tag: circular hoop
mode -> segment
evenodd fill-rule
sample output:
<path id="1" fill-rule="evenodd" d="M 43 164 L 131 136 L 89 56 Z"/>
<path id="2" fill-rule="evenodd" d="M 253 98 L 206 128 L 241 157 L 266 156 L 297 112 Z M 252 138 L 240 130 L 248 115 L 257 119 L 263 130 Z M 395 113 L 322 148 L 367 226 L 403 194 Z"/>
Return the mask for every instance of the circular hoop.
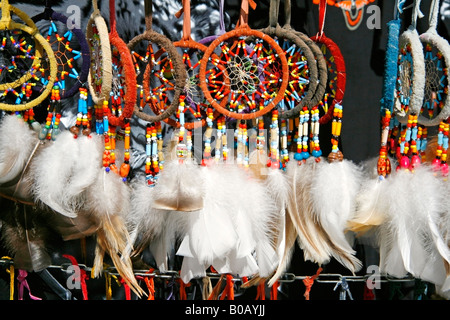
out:
<path id="1" fill-rule="evenodd" d="M 394 95 L 395 91 L 397 76 L 397 63 L 399 48 L 399 40 L 401 21 L 400 19 L 395 19 L 387 23 L 388 27 L 388 40 L 386 48 L 385 64 L 384 68 L 383 89 L 383 95 L 381 101 L 381 108 L 380 112 L 384 112 L 385 109 L 388 109 L 392 114 L 395 99 Z"/>
<path id="2" fill-rule="evenodd" d="M 90 68 L 88 76 L 88 86 L 93 102 L 97 105 L 101 105 L 104 101 L 108 101 L 112 86 L 112 57 L 109 39 L 108 29 L 105 21 L 98 10 L 98 8 L 94 8 L 94 11 L 91 15 L 88 21 L 86 31 L 86 37 L 91 51 Z M 99 72 L 102 74 L 97 77 L 101 79 L 101 89 L 99 90 L 94 85 L 94 79 L 93 75 Z M 93 41 L 99 41 L 100 51 L 95 53 Z M 95 32 L 98 36 L 98 40 L 93 39 Z M 102 64 L 100 66 L 95 66 L 96 61 Z M 96 33 L 94 30 L 94 26 L 97 31 Z M 101 57 L 95 56 L 101 54 Z"/>
<path id="3" fill-rule="evenodd" d="M 250 29 L 247 24 L 239 27 L 220 36 L 209 45 L 201 63 L 199 76 L 200 78 L 200 86 L 206 98 L 214 108 L 224 115 L 236 119 L 247 120 L 259 117 L 267 113 L 277 106 L 278 103 L 283 99 L 288 83 L 289 72 L 286 58 L 283 49 L 277 44 L 275 40 L 266 34 L 260 31 Z M 277 80 L 281 85 L 275 97 L 259 110 L 249 113 L 242 113 L 231 111 L 219 105 L 208 89 L 208 82 L 206 78 L 206 66 L 208 62 L 213 61 L 212 56 L 215 49 L 223 43 L 228 42 L 233 39 L 244 39 L 248 37 L 253 37 L 262 41 L 266 41 L 275 51 L 276 58 L 280 60 L 282 77 Z M 230 93 L 232 84 L 227 88 L 228 92 L 222 93 L 224 96 Z M 233 41 L 235 47 L 236 45 L 235 41 Z"/>
<path id="4" fill-rule="evenodd" d="M 447 40 L 435 33 L 427 32 L 419 36 L 425 50 L 428 44 L 438 50 L 442 55 L 443 60 L 446 68 L 450 65 L 450 46 Z M 422 114 L 418 113 L 418 123 L 427 126 L 434 126 L 439 125 L 440 122 L 447 119 L 450 115 L 450 97 L 449 93 L 450 87 L 450 81 L 448 81 L 448 74 L 447 76 L 447 84 L 444 90 L 448 91 L 447 92 L 445 101 L 441 110 L 436 117 L 432 118 L 425 118 Z M 427 55 L 425 52 L 424 61 L 425 63 L 427 60 Z M 425 68 L 425 74 L 427 71 Z M 427 77 L 427 74 L 424 75 Z M 424 99 L 425 101 L 425 94 Z"/>
<path id="5" fill-rule="evenodd" d="M 269 27 L 259 30 L 273 38 L 277 38 L 282 41 L 283 40 L 288 41 L 294 45 L 297 48 L 301 50 L 301 54 L 306 58 L 307 69 L 309 74 L 308 88 L 303 98 L 299 96 L 297 100 L 298 102 L 294 107 L 288 110 L 279 110 L 279 116 L 282 118 L 290 118 L 297 117 L 304 105 L 310 105 L 311 101 L 314 97 L 318 86 L 318 72 L 315 58 L 311 50 L 302 39 L 292 32 L 292 29 L 283 28 L 278 25 L 275 28 Z M 289 75 L 293 75 L 293 71 L 297 71 L 297 67 L 295 63 L 290 64 L 294 67 L 289 69 Z M 294 90 L 297 94 L 301 90 Z M 285 95 L 286 95 L 289 90 L 285 90 Z M 287 79 L 291 84 L 291 78 Z"/>
<path id="6" fill-rule="evenodd" d="M 402 33 L 399 39 L 399 66 L 397 78 L 399 78 L 396 86 L 397 94 L 394 107 L 397 119 L 402 123 L 406 123 L 409 114 L 413 113 L 418 115 L 422 107 L 424 94 L 425 80 L 425 65 L 422 45 L 417 31 L 414 27 L 411 27 Z M 409 65 L 410 69 L 405 71 L 409 72 L 408 79 L 401 80 L 405 66 L 404 61 Z M 406 112 L 402 106 L 402 105 L 406 106 L 408 110 Z"/>
<path id="7" fill-rule="evenodd" d="M 2 1 L 2 18 L 0 22 L 0 30 L 7 29 L 11 30 L 13 29 L 17 29 L 18 26 L 24 25 L 37 30 L 37 28 L 32 20 L 29 16 L 19 9 L 15 7 L 8 4 L 8 1 Z M 27 81 L 32 77 L 32 73 L 27 72 L 18 79 L 10 83 L 0 84 L 0 90 L 7 90 L 8 88 L 20 86 Z M 12 20 L 11 19 L 10 12 L 16 14 L 25 24 L 21 24 Z M 39 63 L 40 59 L 35 59 L 32 64 L 31 68 L 35 66 Z M 40 52 L 36 52 L 38 58 L 41 58 Z M 4 10 L 8 12 L 4 13 Z"/>
<path id="8" fill-rule="evenodd" d="M 192 40 L 181 40 L 174 43 L 175 47 L 182 50 L 187 49 L 197 50 L 205 53 L 208 47 Z M 206 111 L 199 120 L 191 122 L 185 122 L 184 127 L 189 130 L 199 127 L 204 127 L 206 124 Z M 169 117 L 163 120 L 163 121 L 176 128 L 180 128 L 180 123 L 172 118 Z M 150 78 L 149 80 L 150 72 L 146 71 L 144 77 L 144 83 L 148 85 Z M 150 94 L 150 90 L 149 86 L 145 85 L 144 88 L 144 94 L 149 97 Z M 213 120 L 217 118 L 220 114 L 217 110 L 213 110 Z M 158 114 L 162 111 L 158 109 L 152 104 L 152 108 L 155 113 Z M 227 102 L 225 98 L 219 103 L 223 108 Z M 187 97 L 189 96 L 186 92 L 187 86 L 190 86 L 190 84 L 186 84 L 183 94 Z M 199 87 L 198 82 L 195 86 Z M 222 71 L 226 74 L 226 70 Z M 187 83 L 189 78 L 187 75 Z M 187 105 L 190 103 L 186 101 Z M 199 78 L 198 74 L 196 78 Z M 200 60 L 198 61 L 201 64 Z M 146 66 L 149 68 L 149 65 Z M 224 81 L 227 82 L 227 79 Z M 187 68 L 187 66 L 184 67 Z M 185 71 L 188 72 L 188 70 Z"/>
<path id="9" fill-rule="evenodd" d="M 80 46 L 80 51 L 73 54 L 75 57 L 77 56 L 82 58 L 82 62 L 80 72 L 75 71 L 72 75 L 68 76 L 76 79 L 75 83 L 70 85 L 70 88 L 62 90 L 61 100 L 72 96 L 76 93 L 78 93 L 79 89 L 87 80 L 89 72 L 90 58 L 90 53 L 87 41 L 85 36 L 81 29 L 75 27 L 68 30 L 73 33 L 78 41 Z M 47 7 L 44 12 L 35 16 L 31 18 L 34 23 L 37 23 L 42 20 L 57 21 L 65 25 L 67 25 L 68 18 L 60 13 L 56 12 L 52 9 Z M 66 70 L 57 70 L 57 79 L 61 79 L 61 72 Z M 72 52 L 71 48 L 66 51 Z M 57 39 L 58 42 L 63 41 L 58 39 Z M 57 61 L 57 66 L 60 66 Z M 68 48 L 64 45 L 67 50 Z"/>
<path id="10" fill-rule="evenodd" d="M 333 117 L 333 115 L 335 104 L 342 104 L 345 92 L 346 82 L 346 68 L 344 59 L 340 49 L 334 41 L 323 34 L 311 37 L 311 39 L 317 43 L 324 45 L 334 59 L 336 78 L 334 94 L 333 100 L 330 105 L 327 113 L 320 118 L 319 123 L 324 124 L 330 121 Z M 328 75 L 328 84 L 331 79 Z"/>
<path id="11" fill-rule="evenodd" d="M 110 18 L 111 30 L 109 34 L 109 39 L 111 50 L 111 61 L 114 53 L 113 48 L 114 46 L 117 50 L 119 57 L 118 61 L 122 65 L 124 76 L 124 84 L 125 92 L 123 97 L 124 101 L 124 107 L 122 112 L 119 116 L 111 114 L 109 115 L 108 120 L 111 125 L 121 127 L 125 125 L 125 119 L 128 119 L 132 117 L 136 103 L 137 95 L 137 87 L 136 72 L 133 63 L 130 51 L 127 46 L 127 45 L 120 37 L 116 29 L 115 8 L 115 0 L 110 0 Z M 111 85 L 111 90 L 113 90 L 113 85 Z"/>
<path id="12" fill-rule="evenodd" d="M 175 77 L 174 94 L 169 107 L 159 114 L 155 115 L 150 115 L 140 110 L 136 104 L 134 108 L 134 114 L 141 119 L 148 122 L 156 122 L 161 121 L 171 116 L 177 109 L 180 97 L 181 94 L 186 82 L 186 73 L 182 59 L 178 52 L 171 41 L 163 35 L 151 30 L 147 30 L 146 32 L 133 38 L 127 45 L 128 48 L 132 53 L 134 48 L 139 42 L 148 41 L 149 45 L 156 44 L 166 52 L 167 52 L 169 58 L 173 65 Z M 146 80 L 143 85 L 150 85 Z M 147 72 L 151 72 L 151 68 L 149 68 Z"/>
<path id="13" fill-rule="evenodd" d="M 14 7 L 9 5 L 7 1 L 2 1 L 2 18 L 0 22 L 0 29 L 15 30 L 15 29 L 20 30 L 30 35 L 35 40 L 36 52 L 35 60 L 26 75 L 11 83 L 1 85 L 0 90 L 5 90 L 23 85 L 27 81 L 32 78 L 31 69 L 36 68 L 40 65 L 40 62 L 46 53 L 49 64 L 49 73 L 46 85 L 44 87 L 40 92 L 39 96 L 30 101 L 22 104 L 14 104 L 0 103 L 0 109 L 8 111 L 23 111 L 34 107 L 42 102 L 49 94 L 54 84 L 57 70 L 56 60 L 52 49 L 48 43 L 39 32 L 39 31 L 33 22 L 25 13 Z M 10 10 L 18 16 L 28 25 L 16 23 L 10 19 Z"/>
<path id="14" fill-rule="evenodd" d="M 318 73 L 318 83 L 314 97 L 313 96 L 308 105 L 309 109 L 319 104 L 319 103 L 323 98 L 326 90 L 326 86 L 328 79 L 328 73 L 327 64 L 325 59 L 323 53 L 316 43 L 310 37 L 303 33 L 293 29 L 293 32 L 301 39 L 302 39 L 311 50 L 314 56 L 316 62 Z"/>

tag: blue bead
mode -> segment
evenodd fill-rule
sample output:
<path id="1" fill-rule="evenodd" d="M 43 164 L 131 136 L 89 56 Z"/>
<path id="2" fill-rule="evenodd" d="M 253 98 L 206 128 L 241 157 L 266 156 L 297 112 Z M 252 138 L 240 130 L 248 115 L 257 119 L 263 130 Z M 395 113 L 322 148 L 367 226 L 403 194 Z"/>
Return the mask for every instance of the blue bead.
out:
<path id="1" fill-rule="evenodd" d="M 322 155 L 322 151 L 320 150 L 313 150 L 312 153 L 313 156 L 316 157 L 320 157 Z"/>
<path id="2" fill-rule="evenodd" d="M 300 161 L 303 159 L 302 156 L 302 154 L 300 153 L 295 153 L 294 158 L 295 160 Z"/>

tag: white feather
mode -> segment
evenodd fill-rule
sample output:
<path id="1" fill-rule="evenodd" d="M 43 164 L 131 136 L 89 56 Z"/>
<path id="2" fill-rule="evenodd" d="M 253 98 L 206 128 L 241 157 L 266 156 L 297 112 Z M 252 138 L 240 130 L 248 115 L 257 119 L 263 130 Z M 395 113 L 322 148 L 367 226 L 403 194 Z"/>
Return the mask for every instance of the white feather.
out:
<path id="1" fill-rule="evenodd" d="M 361 165 L 364 174 L 361 181 L 360 189 L 356 196 L 356 202 L 355 215 L 348 223 L 348 229 L 353 232 L 354 232 L 360 237 L 372 236 L 374 231 L 385 219 L 384 209 L 382 209 L 382 203 L 384 200 L 381 196 L 381 192 L 387 179 L 381 179 L 378 177 L 377 168 L 378 157 L 371 159 L 363 162 Z"/>
<path id="2" fill-rule="evenodd" d="M 199 260 L 201 264 L 211 265 L 214 259 L 218 257 L 222 257 L 229 253 L 236 245 L 237 236 L 230 213 L 236 208 L 236 199 L 235 194 L 236 186 L 228 181 L 229 176 L 225 175 L 222 171 L 215 168 L 208 168 L 202 167 L 199 183 L 204 187 L 205 192 L 203 201 L 204 205 L 202 209 L 195 212 L 189 213 L 189 228 L 187 231 L 190 237 L 190 241 L 191 249 Z"/>
<path id="3" fill-rule="evenodd" d="M 25 166 L 28 161 L 31 154 L 36 145 L 39 141 L 35 132 L 29 128 L 28 124 L 14 115 L 5 115 L 1 121 L 0 126 L 0 150 L 3 150 L 0 154 L 0 184 L 5 184 L 20 176 L 23 171 Z"/>
<path id="4" fill-rule="evenodd" d="M 129 212 L 126 217 L 127 227 L 130 231 L 130 234 L 135 234 L 133 242 L 135 246 L 148 246 L 151 240 L 161 235 L 164 227 L 168 212 L 164 210 L 153 209 L 153 195 L 155 190 L 159 186 L 149 187 L 144 180 L 137 178 L 130 183 L 131 191 L 131 207 Z"/>
<path id="5" fill-rule="evenodd" d="M 161 229 L 161 233 L 150 242 L 150 250 L 155 260 L 159 270 L 162 272 L 169 270 L 169 257 L 176 248 L 176 245 L 179 240 L 183 240 L 187 234 L 189 214 L 188 213 L 184 213 L 172 211 L 166 212 L 165 222 Z"/>
<path id="6" fill-rule="evenodd" d="M 204 199 L 204 206 L 200 211 L 187 213 L 189 220 L 183 247 L 189 242 L 189 250 L 179 250 L 178 254 L 189 252 L 190 256 L 185 257 L 197 259 L 197 264 L 206 267 L 212 266 L 228 273 L 248 274 L 252 272 L 262 272 L 267 275 L 274 271 L 278 262 L 278 256 L 276 250 L 274 231 L 274 218 L 278 213 L 271 197 L 267 195 L 267 189 L 261 182 L 249 176 L 242 168 L 231 165 L 213 165 L 209 167 L 201 167 L 201 180 L 205 190 Z"/>
<path id="7" fill-rule="evenodd" d="M 418 278 L 437 284 L 443 283 L 446 277 L 444 263 L 444 259 L 448 259 L 448 248 L 446 249 L 437 227 L 443 208 L 441 184 L 433 174 L 431 168 L 423 164 L 412 173 L 406 170 L 400 170 L 392 174 L 387 180 L 389 184 L 385 186 L 383 192 L 384 206 L 386 211 L 387 221 L 383 223 L 380 232 L 380 258 L 384 271 L 394 276 L 399 277 L 405 276 L 407 272 Z"/>
<path id="8" fill-rule="evenodd" d="M 72 175 L 77 174 L 74 170 L 77 160 L 77 155 L 79 151 L 79 145 L 77 141 L 69 131 L 62 131 L 59 135 L 57 140 L 52 143 L 38 154 L 32 164 L 32 174 L 34 182 L 34 188 L 33 192 L 36 200 L 40 201 L 59 213 L 68 217 L 75 218 L 77 214 L 74 208 L 66 207 L 66 201 L 68 200 L 65 196 L 65 192 L 70 183 Z"/>
<path id="9" fill-rule="evenodd" d="M 292 189 L 292 187 L 285 172 L 280 170 L 269 170 L 267 178 L 264 182 L 268 193 L 274 201 L 276 211 L 274 215 L 274 221 L 276 230 L 278 230 L 278 234 L 276 236 L 276 248 L 278 257 L 282 257 L 286 249 L 286 227 L 285 223 L 286 219 L 286 212 L 289 202 L 290 193 Z"/>
<path id="10" fill-rule="evenodd" d="M 288 208 L 290 219 L 297 234 L 298 245 L 302 249 L 305 260 L 314 262 L 320 265 L 328 263 L 331 256 L 331 250 L 328 243 L 328 238 L 320 225 L 315 222 L 313 208 L 313 204 L 311 194 L 311 187 L 314 177 L 315 170 L 323 165 L 323 161 L 317 162 L 311 157 L 305 162 L 300 165 L 295 161 L 290 161 L 287 166 L 286 173 L 292 186 L 291 197 Z"/>
<path id="11" fill-rule="evenodd" d="M 198 178 L 200 167 L 191 159 L 185 159 L 181 164 L 177 158 L 176 160 L 169 161 L 164 165 L 164 169 L 160 174 L 158 180 L 158 187 L 155 192 L 153 197 L 154 199 L 153 207 L 159 209 L 181 211 L 195 211 L 201 209 L 203 206 L 203 194 L 202 185 Z"/>
<path id="12" fill-rule="evenodd" d="M 344 159 L 343 161 L 324 164 L 315 170 L 314 178 L 311 187 L 311 195 L 316 219 L 330 239 L 333 257 L 352 272 L 359 271 L 362 266 L 361 262 L 354 256 L 355 252 L 348 240 L 345 233 L 348 221 L 354 217 L 356 196 L 359 190 L 361 179 L 361 168 L 350 161 Z"/>

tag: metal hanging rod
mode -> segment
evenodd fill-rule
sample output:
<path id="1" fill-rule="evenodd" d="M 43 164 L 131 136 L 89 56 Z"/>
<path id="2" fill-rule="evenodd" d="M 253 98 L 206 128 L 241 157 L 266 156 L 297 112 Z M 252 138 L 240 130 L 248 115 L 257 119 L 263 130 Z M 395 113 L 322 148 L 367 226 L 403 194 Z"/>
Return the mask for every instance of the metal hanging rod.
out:
<path id="1" fill-rule="evenodd" d="M 365 282 L 371 279 L 375 275 L 371 274 L 359 276 L 353 275 L 344 275 L 336 273 L 320 273 L 315 280 L 315 282 L 320 283 L 340 283 L 344 279 L 348 282 Z M 146 277 L 152 277 L 164 279 L 173 279 L 180 278 L 179 271 L 169 270 L 162 272 L 156 270 L 134 270 L 135 276 Z M 412 276 L 409 276 L 402 278 L 393 277 L 386 274 L 376 274 L 376 280 L 382 283 L 395 282 L 412 282 L 418 280 Z M 284 273 L 278 280 L 279 283 L 291 283 L 295 281 L 301 281 L 310 277 L 305 275 L 296 275 L 293 273 Z M 48 266 L 48 269 L 59 269 L 68 273 L 73 273 L 73 270 L 68 268 L 73 265 L 70 263 L 64 263 L 60 265 L 52 265 Z M 14 264 L 13 260 L 9 259 L 0 259 L 0 266 L 1 266 L 6 268 Z M 120 276 L 115 267 L 108 267 L 103 270 L 106 274 Z M 219 279 L 223 275 L 221 274 L 209 272 L 205 275 L 212 279 Z M 87 272 L 91 272 L 93 268 L 83 264 L 76 265 Z M 233 281 L 238 282 L 242 282 L 244 278 L 234 276 Z"/>

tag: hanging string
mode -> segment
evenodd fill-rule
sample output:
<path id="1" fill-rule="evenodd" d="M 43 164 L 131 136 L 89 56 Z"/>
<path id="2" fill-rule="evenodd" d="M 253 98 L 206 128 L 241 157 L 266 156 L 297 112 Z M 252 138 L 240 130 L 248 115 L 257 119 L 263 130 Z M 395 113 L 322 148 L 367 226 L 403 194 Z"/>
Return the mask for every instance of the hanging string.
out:
<path id="1" fill-rule="evenodd" d="M 270 299 L 273 300 L 278 300 L 278 288 L 280 284 L 278 280 L 272 285 L 270 292 Z"/>
<path id="2" fill-rule="evenodd" d="M 304 295 L 305 299 L 308 300 L 310 299 L 310 292 L 313 284 L 316 279 L 320 274 L 323 269 L 320 267 L 319 267 L 315 275 L 311 276 L 307 276 L 304 280 L 303 278 L 303 282 L 306 288 Z"/>
<path id="3" fill-rule="evenodd" d="M 255 300 L 265 300 L 265 281 L 262 279 L 261 279 L 257 287 L 257 294 Z"/>
<path id="4" fill-rule="evenodd" d="M 6 272 L 10 274 L 10 300 L 14 300 L 14 274 L 15 274 L 14 270 L 14 266 L 12 263 L 8 266 L 10 267 L 6 269 Z M 4 256 L 0 259 L 5 260 L 11 260 L 13 259 L 7 256 Z"/>
<path id="5" fill-rule="evenodd" d="M 220 298 L 220 300 L 225 300 L 226 298 L 229 300 L 234 300 L 234 284 L 232 275 L 228 274 L 226 276 L 226 284 L 224 289 Z"/>
<path id="6" fill-rule="evenodd" d="M 369 288 L 366 284 L 364 287 L 363 300 L 375 300 L 375 297 L 374 290 Z"/>
<path id="7" fill-rule="evenodd" d="M 120 278 L 120 284 L 123 285 L 125 294 L 125 300 L 131 300 L 131 290 L 129 286 L 126 282 L 121 276 Z"/>
<path id="8" fill-rule="evenodd" d="M 28 283 L 26 278 L 28 274 L 27 271 L 20 269 L 18 271 L 17 281 L 18 279 L 18 300 L 24 300 L 23 297 L 24 290 L 25 288 L 27 289 L 29 293 L 29 297 L 33 300 L 42 300 L 42 299 L 31 294 L 31 291 Z"/>
<path id="9" fill-rule="evenodd" d="M 80 271 L 80 277 L 79 279 L 75 279 L 75 281 L 80 281 L 82 291 L 83 299 L 84 300 L 88 300 L 88 296 L 86 280 L 88 279 L 87 271 L 81 268 L 80 267 L 77 261 L 73 256 L 66 254 L 65 254 L 62 256 L 70 260 L 72 264 L 73 265 L 78 267 Z"/>
<path id="10" fill-rule="evenodd" d="M 179 278 L 177 279 L 179 286 L 179 299 L 182 300 L 187 300 L 187 296 L 186 289 L 188 286 L 189 288 L 191 284 L 190 282 L 186 284 L 181 278 Z"/>
<path id="11" fill-rule="evenodd" d="M 339 300 L 346 300 L 347 293 L 351 301 L 352 300 L 353 300 L 349 287 L 348 282 L 347 282 L 345 277 L 343 277 L 340 282 L 336 283 L 336 284 L 333 290 L 336 291 L 336 290 L 339 286 L 340 288 Z"/>

